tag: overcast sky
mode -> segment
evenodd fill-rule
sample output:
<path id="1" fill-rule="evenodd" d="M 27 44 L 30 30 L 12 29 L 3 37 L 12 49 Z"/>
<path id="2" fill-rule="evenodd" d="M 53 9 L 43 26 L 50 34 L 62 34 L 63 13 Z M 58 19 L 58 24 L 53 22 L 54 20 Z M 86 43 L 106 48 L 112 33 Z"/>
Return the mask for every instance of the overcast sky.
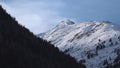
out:
<path id="1" fill-rule="evenodd" d="M 94 20 L 101 21 L 110 21 L 114 23 L 120 24 L 120 0 L 0 0 L 0 4 L 2 4 L 5 9 L 13 16 L 23 25 L 30 29 L 30 30 L 36 34 L 40 33 L 52 28 L 56 25 L 57 25 L 60 20 L 66 19 L 70 19 L 76 22 L 81 22 Z"/>

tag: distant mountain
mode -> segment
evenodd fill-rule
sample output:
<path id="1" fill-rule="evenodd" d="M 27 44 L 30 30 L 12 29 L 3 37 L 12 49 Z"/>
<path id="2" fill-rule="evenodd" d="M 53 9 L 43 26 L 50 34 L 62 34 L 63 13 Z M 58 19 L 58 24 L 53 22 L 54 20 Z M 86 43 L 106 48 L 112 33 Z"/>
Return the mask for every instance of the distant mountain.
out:
<path id="1" fill-rule="evenodd" d="M 58 50 L 59 49 L 55 47 L 51 44 L 46 41 L 39 38 L 35 36 L 27 29 L 18 23 L 15 19 L 10 16 L 10 14 L 7 14 L 5 10 L 0 6 L 0 68 L 85 68 L 85 66 L 76 62 L 74 58 L 73 58 L 68 55 L 66 55 Z"/>
<path id="2" fill-rule="evenodd" d="M 58 47 L 59 49 L 67 54 L 69 54 L 73 57 L 75 57 L 77 61 L 82 63 L 86 64 L 87 68 L 102 68 L 106 67 L 110 68 L 120 67 L 120 26 L 118 25 L 116 25 L 108 21 L 96 21 L 84 22 L 75 24 L 75 23 L 69 20 L 63 20 L 54 28 L 48 31 L 41 35 L 37 35 L 40 37 L 50 42 L 56 46 L 54 47 Z"/>

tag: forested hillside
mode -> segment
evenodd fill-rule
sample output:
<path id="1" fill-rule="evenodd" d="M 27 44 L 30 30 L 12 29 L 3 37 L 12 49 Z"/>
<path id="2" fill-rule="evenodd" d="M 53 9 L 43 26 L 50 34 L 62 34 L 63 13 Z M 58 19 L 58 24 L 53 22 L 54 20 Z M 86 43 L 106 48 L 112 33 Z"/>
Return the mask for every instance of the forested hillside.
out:
<path id="1" fill-rule="evenodd" d="M 84 65 L 80 64 L 77 63 L 74 58 L 72 58 L 68 55 L 66 55 L 58 50 L 58 48 L 56 48 L 51 44 L 46 41 L 41 39 L 37 37 L 31 32 L 27 29 L 18 23 L 15 19 L 16 18 L 11 17 L 2 7 L 1 5 L 0 8 L 0 68 L 84 68 Z"/>

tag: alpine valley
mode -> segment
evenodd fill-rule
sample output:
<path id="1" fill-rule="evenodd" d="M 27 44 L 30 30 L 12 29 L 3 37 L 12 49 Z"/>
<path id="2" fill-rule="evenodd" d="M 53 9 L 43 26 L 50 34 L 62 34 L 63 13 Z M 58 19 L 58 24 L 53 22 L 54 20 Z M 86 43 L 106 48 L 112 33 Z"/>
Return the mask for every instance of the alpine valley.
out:
<path id="1" fill-rule="evenodd" d="M 85 64 L 87 68 L 119 68 L 120 66 L 120 25 L 114 24 L 112 22 L 106 21 L 91 21 L 87 22 L 75 23 L 72 21 L 67 19 L 60 22 L 59 23 L 56 27 L 44 33 L 42 33 L 38 34 L 38 36 L 46 40 L 55 45 L 55 47 L 58 47 L 59 49 L 60 50 L 67 54 L 69 54 L 73 57 L 80 63 L 81 63 Z"/>

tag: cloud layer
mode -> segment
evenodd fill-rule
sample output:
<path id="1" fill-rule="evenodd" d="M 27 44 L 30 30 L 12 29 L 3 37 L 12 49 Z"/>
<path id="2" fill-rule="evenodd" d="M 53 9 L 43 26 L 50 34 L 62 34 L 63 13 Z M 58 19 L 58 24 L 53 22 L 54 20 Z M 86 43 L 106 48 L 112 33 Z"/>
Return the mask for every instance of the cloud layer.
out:
<path id="1" fill-rule="evenodd" d="M 42 32 L 43 32 L 49 29 L 53 28 L 54 25 L 58 24 L 58 21 L 65 18 L 69 18 L 78 22 L 88 21 L 95 20 L 101 21 L 105 20 L 111 21 L 111 22 L 120 24 L 120 6 L 120 0 L 2 0 L 1 3 L 12 16 L 16 17 L 16 18 L 20 23 L 28 28 L 33 32 L 36 34 Z"/>
<path id="2" fill-rule="evenodd" d="M 44 1 L 34 1 L 30 0 L 32 1 L 29 1 L 25 0 L 27 1 L 22 0 L 20 1 L 16 0 L 12 0 L 12 2 L 7 2 L 9 1 L 5 2 L 1 2 L 1 3 L 6 10 L 13 16 L 16 17 L 16 18 L 19 22 L 20 23 L 28 28 L 33 32 L 36 34 L 37 33 L 43 32 L 47 30 L 52 26 L 56 24 L 58 20 L 59 22 L 59 20 L 63 18 L 58 14 L 60 14 L 58 10 L 62 8 L 64 5 L 63 3 L 59 1 L 58 3 L 58 1 L 50 2 L 46 1 L 48 2 Z"/>

